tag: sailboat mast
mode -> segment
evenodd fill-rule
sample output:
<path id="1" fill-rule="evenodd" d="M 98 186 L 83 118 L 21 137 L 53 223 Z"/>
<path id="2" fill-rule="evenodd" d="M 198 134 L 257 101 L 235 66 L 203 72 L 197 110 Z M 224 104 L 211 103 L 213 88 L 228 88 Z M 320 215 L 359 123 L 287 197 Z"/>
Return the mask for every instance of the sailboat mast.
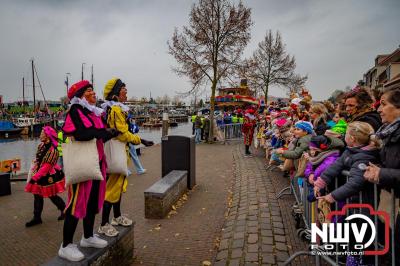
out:
<path id="1" fill-rule="evenodd" d="M 87 63 L 82 63 L 81 68 L 81 80 L 84 80 L 84 65 Z"/>
<path id="2" fill-rule="evenodd" d="M 34 105 L 33 105 L 34 107 L 33 109 L 35 112 L 36 108 L 36 104 L 35 89 L 35 81 L 34 66 L 34 61 L 32 58 L 31 62 L 32 70 L 32 78 L 33 94 L 33 99 Z"/>
<path id="3" fill-rule="evenodd" d="M 94 88 L 94 82 L 93 69 L 93 65 L 92 63 L 91 70 L 91 83 Z"/>
<path id="4" fill-rule="evenodd" d="M 24 112 L 25 110 L 25 88 L 24 83 L 25 85 L 24 80 L 24 76 L 22 79 L 23 96 L 23 100 L 22 103 Z"/>

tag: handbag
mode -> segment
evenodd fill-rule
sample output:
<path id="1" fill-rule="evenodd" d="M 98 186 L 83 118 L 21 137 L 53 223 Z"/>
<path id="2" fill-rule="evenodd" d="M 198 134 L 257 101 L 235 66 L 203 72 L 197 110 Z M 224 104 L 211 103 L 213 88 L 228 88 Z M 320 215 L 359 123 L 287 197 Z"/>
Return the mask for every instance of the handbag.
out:
<path id="1" fill-rule="evenodd" d="M 119 174 L 127 176 L 128 174 L 128 167 L 127 162 L 128 162 L 126 150 L 126 143 L 122 142 L 117 139 L 112 139 L 105 143 L 104 152 L 105 150 L 105 152 L 107 164 L 107 173 L 112 174 Z"/>
<path id="2" fill-rule="evenodd" d="M 99 157 L 97 148 L 96 139 L 88 141 L 72 141 L 72 140 L 68 143 L 63 143 L 62 146 L 65 177 L 66 186 L 73 184 L 79 183 L 90 180 L 103 180 L 103 176 L 101 172 L 99 161 Z"/>
<path id="3" fill-rule="evenodd" d="M 378 209 L 379 211 L 383 211 L 387 213 L 390 217 L 392 213 L 392 197 L 391 193 L 383 189 L 382 189 L 380 193 L 380 199 Z M 394 211 L 395 209 L 395 213 L 394 217 L 397 217 L 399 210 L 398 205 L 399 207 L 399 199 L 396 198 L 395 201 L 395 206 Z M 384 217 L 383 217 L 379 215 L 380 220 L 383 222 L 385 222 Z"/>
<path id="4" fill-rule="evenodd" d="M 328 215 L 331 211 L 331 206 L 329 202 L 320 199 L 319 201 L 318 199 L 318 219 L 321 224 L 325 223 L 329 223 L 332 221 L 327 218 Z"/>

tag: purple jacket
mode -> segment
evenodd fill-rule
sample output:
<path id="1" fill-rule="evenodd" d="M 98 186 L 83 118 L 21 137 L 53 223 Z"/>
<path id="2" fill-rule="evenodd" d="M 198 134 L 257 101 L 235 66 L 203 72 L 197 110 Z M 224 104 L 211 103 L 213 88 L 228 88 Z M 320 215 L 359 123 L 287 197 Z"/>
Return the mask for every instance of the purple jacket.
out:
<path id="1" fill-rule="evenodd" d="M 330 166 L 340 157 L 339 152 L 337 152 L 326 157 L 319 165 L 315 165 L 313 166 L 311 162 L 308 162 L 306 166 L 305 172 L 304 172 L 306 177 L 307 177 L 312 174 L 314 174 L 314 180 L 315 180 Z"/>

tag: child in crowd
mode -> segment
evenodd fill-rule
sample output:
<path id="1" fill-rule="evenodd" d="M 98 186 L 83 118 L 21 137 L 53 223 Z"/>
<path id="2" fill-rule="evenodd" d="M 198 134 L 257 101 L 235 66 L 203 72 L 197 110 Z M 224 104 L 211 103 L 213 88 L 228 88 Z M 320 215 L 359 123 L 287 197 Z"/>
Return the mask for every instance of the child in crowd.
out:
<path id="1" fill-rule="evenodd" d="M 341 120 L 338 121 L 332 128 L 325 131 L 325 136 L 337 138 L 344 140 L 347 128 L 347 124 L 346 121 L 341 119 Z"/>
<path id="2" fill-rule="evenodd" d="M 363 176 L 367 165 L 370 163 L 377 163 L 379 160 L 379 152 L 380 142 L 375 136 L 372 126 L 364 122 L 352 122 L 348 126 L 345 138 L 347 146 L 346 150 L 338 160 L 330 167 L 324 171 L 320 177 L 314 182 L 315 186 L 314 188 L 317 195 L 319 195 L 321 190 L 325 188 L 335 180 L 335 178 L 340 176 L 343 170 L 349 170 L 349 177 L 347 181 L 327 195 L 318 197 L 318 199 L 333 203 L 337 201 L 344 201 L 348 199 L 350 203 L 364 203 L 374 206 L 374 185 L 365 180 Z M 358 265 L 365 257 L 360 258 L 349 256 L 347 260 L 349 265 Z M 362 208 L 361 212 L 369 217 L 369 212 Z M 358 197 L 360 191 L 364 192 L 362 198 Z"/>
<path id="3" fill-rule="evenodd" d="M 328 128 L 332 129 L 340 120 L 345 121 L 346 115 L 346 113 L 344 112 L 335 112 L 332 118 L 332 120 L 329 120 L 327 123 Z"/>
<path id="4" fill-rule="evenodd" d="M 308 162 L 304 174 L 307 179 L 308 177 L 308 182 L 311 186 L 310 187 L 312 190 L 309 194 L 312 196 L 308 199 L 313 202 L 315 199 L 312 186 L 317 178 L 340 157 L 340 150 L 344 148 L 345 145 L 343 141 L 338 138 L 324 136 L 323 134 L 318 136 L 312 136 L 309 146 L 309 152 L 305 154 L 306 158 Z"/>
<path id="5" fill-rule="evenodd" d="M 281 148 L 276 151 L 277 154 L 282 154 L 282 156 L 286 159 L 288 159 L 299 160 L 303 153 L 309 149 L 309 143 L 311 139 L 313 132 L 313 127 L 311 123 L 306 121 L 300 121 L 295 124 L 294 128 L 295 128 L 293 133 L 295 138 L 295 145 L 294 149 L 290 150 L 285 150 Z"/>
<path id="6" fill-rule="evenodd" d="M 274 127 L 274 133 L 271 139 L 271 146 L 273 150 L 271 154 L 271 156 L 269 164 L 275 165 L 279 165 L 283 163 L 284 159 L 281 154 L 276 153 L 276 150 L 281 149 L 287 150 L 289 142 L 288 139 L 291 134 L 290 135 L 289 129 L 290 131 L 291 122 L 290 120 L 283 118 L 279 119 L 277 119 L 273 121 Z"/>
<path id="7" fill-rule="evenodd" d="M 283 158 L 293 160 L 294 167 L 297 171 L 299 167 L 299 160 L 304 152 L 308 151 L 311 138 L 314 133 L 313 129 L 313 125 L 309 122 L 305 121 L 300 121 L 295 124 L 293 133 L 295 138 L 291 144 L 293 144 L 293 147 L 291 149 L 285 150 L 281 148 L 276 151 L 277 154 L 281 154 Z M 303 178 L 299 178 L 298 183 L 299 189 L 301 194 L 303 194 Z M 302 177 L 303 174 L 299 174 L 296 171 L 295 177 Z"/>
<path id="8" fill-rule="evenodd" d="M 373 199 L 373 185 L 364 179 L 363 175 L 365 170 L 363 166 L 369 163 L 378 163 L 380 142 L 373 136 L 374 130 L 368 123 L 362 122 L 354 122 L 349 124 L 346 134 L 345 139 L 347 146 L 346 150 L 338 160 L 330 167 L 323 172 L 314 183 L 316 192 L 319 194 L 320 189 L 324 188 L 329 184 L 333 182 L 336 177 L 340 176 L 343 170 L 350 170 L 348 182 L 333 191 L 329 194 L 320 198 L 332 203 L 339 201 L 343 201 L 349 198 L 351 202 L 358 202 L 359 191 L 364 191 L 363 203 L 374 204 Z"/>

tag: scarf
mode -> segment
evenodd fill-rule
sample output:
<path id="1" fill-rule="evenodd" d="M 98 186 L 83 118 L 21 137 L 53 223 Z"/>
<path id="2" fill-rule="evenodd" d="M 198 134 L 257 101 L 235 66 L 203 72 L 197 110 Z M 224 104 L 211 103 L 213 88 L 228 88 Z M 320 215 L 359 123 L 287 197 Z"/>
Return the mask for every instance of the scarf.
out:
<path id="1" fill-rule="evenodd" d="M 309 158 L 309 162 L 314 166 L 321 164 L 323 160 L 324 160 L 328 157 L 332 155 L 338 155 L 340 154 L 339 150 L 331 150 L 329 151 L 325 151 L 320 153 L 316 156 L 315 157 L 311 157 Z"/>
<path id="2" fill-rule="evenodd" d="M 362 109 L 357 113 L 355 114 L 350 117 L 348 123 L 356 121 L 356 119 L 357 119 L 365 114 L 373 111 L 374 110 L 370 107 L 366 107 Z"/>
<path id="3" fill-rule="evenodd" d="M 382 140 L 386 138 L 392 134 L 394 132 L 399 129 L 400 125 L 400 117 L 393 122 L 389 124 L 385 124 L 379 128 L 377 132 L 375 134 L 378 138 Z"/>
<path id="4" fill-rule="evenodd" d="M 94 105 L 89 104 L 85 98 L 82 99 L 77 97 L 73 97 L 70 102 L 70 106 L 74 104 L 78 104 L 87 109 L 93 113 L 97 116 L 100 117 L 104 111 L 102 108 L 97 107 Z"/>
<path id="5" fill-rule="evenodd" d="M 123 104 L 123 103 L 112 101 L 106 101 L 100 106 L 104 109 L 102 110 L 107 110 L 108 107 L 117 106 L 121 107 L 121 108 L 123 112 L 129 112 L 129 110 L 130 110 L 128 106 Z"/>

